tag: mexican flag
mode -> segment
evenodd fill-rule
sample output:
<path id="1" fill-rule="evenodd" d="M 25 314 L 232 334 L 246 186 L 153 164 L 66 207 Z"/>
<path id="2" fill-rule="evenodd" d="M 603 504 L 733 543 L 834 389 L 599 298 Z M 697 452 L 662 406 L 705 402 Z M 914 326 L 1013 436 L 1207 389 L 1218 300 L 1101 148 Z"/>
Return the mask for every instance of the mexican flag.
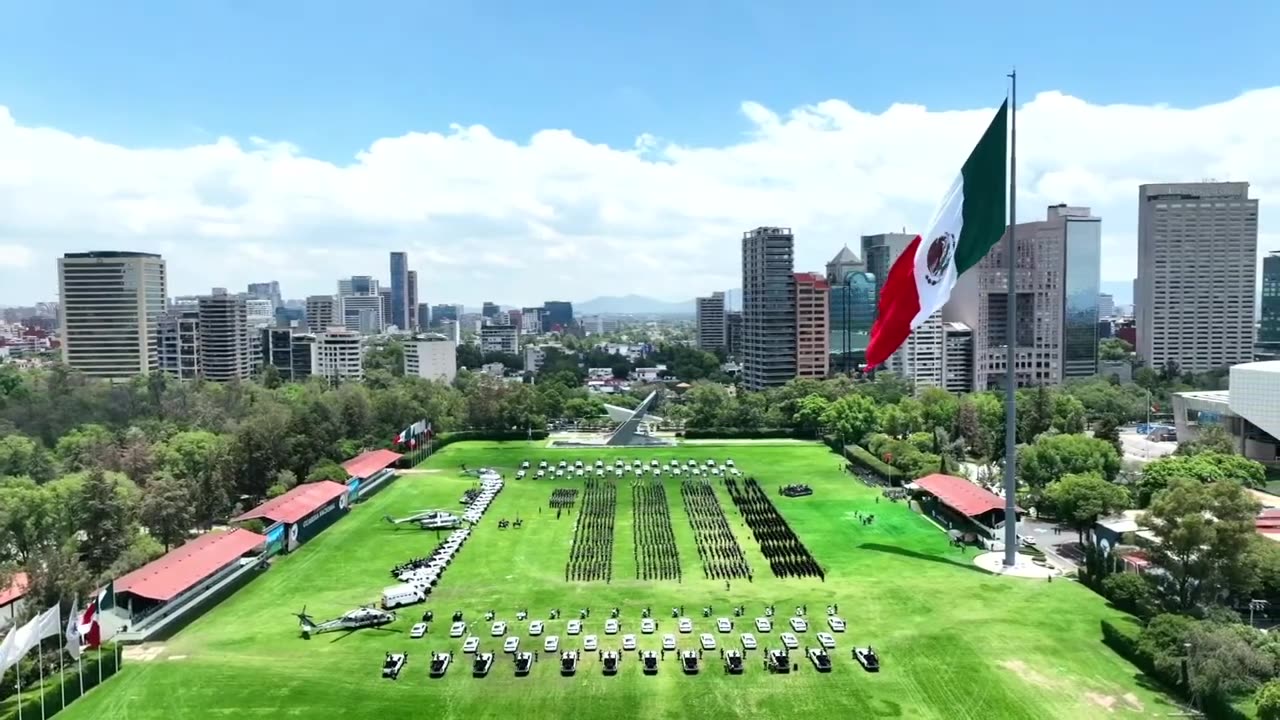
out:
<path id="1" fill-rule="evenodd" d="M 1006 228 L 1007 159 L 1007 100 L 1001 107 L 962 167 L 960 173 L 943 199 L 927 234 L 915 238 L 894 263 L 882 285 L 877 314 L 866 353 L 867 368 L 879 366 L 905 342 L 910 333 L 946 303 L 959 276 L 978 263 L 1001 238 Z"/>

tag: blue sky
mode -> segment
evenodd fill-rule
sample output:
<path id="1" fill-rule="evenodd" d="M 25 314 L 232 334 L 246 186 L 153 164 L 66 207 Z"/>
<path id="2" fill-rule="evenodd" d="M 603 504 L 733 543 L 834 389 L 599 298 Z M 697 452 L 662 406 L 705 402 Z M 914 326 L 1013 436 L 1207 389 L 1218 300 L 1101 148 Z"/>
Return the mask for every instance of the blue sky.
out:
<path id="1" fill-rule="evenodd" d="M 797 269 L 814 269 L 861 234 L 919 226 L 1004 92 L 1010 65 L 1020 68 L 1022 219 L 1038 219 L 1047 203 L 1089 204 L 1104 217 L 1104 280 L 1123 299 L 1135 265 L 1136 184 L 1213 177 L 1251 180 L 1264 205 L 1280 195 L 1280 89 L 1242 96 L 1278 84 L 1280 3 L 818 2 L 460 2 L 66 2 L 10 3 L 0 26 L 0 153 L 0 256 L 0 304 L 56 295 L 53 260 L 64 251 L 123 247 L 165 253 L 175 295 L 279 277 L 292 297 L 327 291 L 343 272 L 386 276 L 386 251 L 406 248 L 432 302 L 539 302 L 548 277 L 572 289 L 550 294 L 575 299 L 632 292 L 673 300 L 739 285 L 736 244 L 741 230 L 767 223 L 797 227 Z M 1263 250 L 1280 247 L 1280 230 L 1264 209 Z M 895 102 L 927 106 L 927 115 L 884 114 Z M 644 153 L 631 152 L 641 135 L 656 138 Z M 484 288 L 500 278 L 508 297 Z"/>
<path id="2" fill-rule="evenodd" d="M 129 145 L 189 144 L 225 135 L 289 140 L 314 155 L 342 162 L 373 139 L 417 129 L 445 129 L 450 123 L 485 124 L 501 137 L 524 138 L 542 128 L 569 128 L 588 140 L 624 147 L 645 132 L 684 143 L 727 143 L 748 128 L 735 109 L 745 99 L 782 109 L 836 97 L 877 113 L 898 100 L 938 108 L 969 108 L 1003 94 L 1003 75 L 1012 63 L 1020 65 L 1023 98 L 1049 88 L 1104 103 L 1191 105 L 1221 100 L 1280 78 L 1280 52 L 1275 52 L 1280 3 L 1128 2 L 697 2 L 662 0 L 646 3 L 554 2 L 139 2 L 51 1 L 8 6 L 0 31 L 0 101 L 25 123 L 46 125 Z"/>

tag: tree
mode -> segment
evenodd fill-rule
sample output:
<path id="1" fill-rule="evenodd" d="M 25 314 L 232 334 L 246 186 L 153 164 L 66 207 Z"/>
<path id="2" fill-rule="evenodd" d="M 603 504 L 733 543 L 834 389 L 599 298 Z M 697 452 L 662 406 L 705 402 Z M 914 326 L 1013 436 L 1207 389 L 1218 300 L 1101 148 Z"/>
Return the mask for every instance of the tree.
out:
<path id="1" fill-rule="evenodd" d="M 1109 575 L 1102 580 L 1102 594 L 1119 609 L 1142 618 L 1152 617 L 1158 607 L 1158 597 L 1153 583 L 1148 575 L 1140 573 L 1121 572 Z"/>
<path id="2" fill-rule="evenodd" d="M 131 427 L 125 434 L 117 451 L 117 458 L 115 465 L 131 480 L 136 484 L 143 485 L 155 469 L 155 458 L 152 446 L 145 433 L 137 427 Z"/>
<path id="3" fill-rule="evenodd" d="M 1189 661 L 1189 673 L 1193 695 L 1200 698 L 1211 698 L 1224 701 L 1254 691 L 1276 674 L 1276 662 L 1252 643 L 1258 631 L 1238 624 L 1229 625 L 1213 622 L 1201 622 L 1192 628 L 1188 638 L 1192 650 Z"/>
<path id="4" fill-rule="evenodd" d="M 0 482 L 0 560 L 25 564 L 46 548 L 56 545 L 60 539 L 54 491 L 47 485 L 38 485 L 29 478 L 7 478 Z"/>
<path id="5" fill-rule="evenodd" d="M 107 457 L 114 455 L 114 439 L 110 431 L 102 425 L 89 423 L 78 427 L 68 432 L 59 439 L 55 448 L 55 452 L 66 470 L 75 471 L 95 467 L 109 466 Z"/>
<path id="6" fill-rule="evenodd" d="M 861 442 L 868 434 L 875 431 L 877 427 L 876 409 L 875 402 L 867 396 L 859 394 L 849 394 L 831 404 L 821 418 L 822 424 L 831 429 L 844 445 Z"/>
<path id="7" fill-rule="evenodd" d="M 1035 389 L 1030 409 L 1027 418 L 1027 434 L 1025 439 L 1029 441 L 1046 432 L 1053 426 L 1054 416 L 1054 396 L 1046 385 L 1041 384 Z"/>
<path id="8" fill-rule="evenodd" d="M 166 551 L 182 543 L 188 535 L 192 526 L 192 514 L 190 504 L 190 487 L 186 482 L 166 474 L 157 476 L 149 483 L 139 507 L 139 520 L 151 535 L 163 545 Z"/>
<path id="9" fill-rule="evenodd" d="M 1099 440 L 1105 441 L 1113 447 L 1118 455 L 1123 455 L 1123 449 L 1120 438 L 1118 426 L 1110 416 L 1104 416 L 1095 423 L 1093 437 Z"/>
<path id="10" fill-rule="evenodd" d="M 983 458 L 988 457 L 990 448 L 988 435 L 983 427 L 976 407 L 972 401 L 966 397 L 958 401 L 955 422 L 955 434 L 964 442 L 969 453 L 975 457 Z"/>
<path id="11" fill-rule="evenodd" d="M 110 567 L 127 546 L 129 535 L 129 510 L 115 480 L 106 475 L 101 468 L 92 468 L 84 478 L 75 505 L 77 516 L 77 528 L 83 539 L 80 543 L 80 556 L 90 574 L 96 578 Z"/>
<path id="12" fill-rule="evenodd" d="M 1053 399 L 1053 414 L 1052 427 L 1064 434 L 1078 434 L 1084 432 L 1086 425 L 1087 415 L 1085 407 L 1079 399 L 1064 393 L 1056 393 Z"/>
<path id="13" fill-rule="evenodd" d="M 1076 530 L 1080 544 L 1092 543 L 1090 530 L 1100 517 L 1112 515 L 1129 506 L 1128 492 L 1124 488 L 1106 481 L 1100 474 L 1089 472 L 1063 475 L 1059 480 L 1048 485 L 1045 491 L 1045 497 L 1058 519 Z"/>
<path id="14" fill-rule="evenodd" d="M 52 458 L 42 445 L 29 437 L 17 433 L 5 435 L 0 434 L 0 477 L 10 476 L 15 477 L 23 476 L 30 477 L 38 482 L 46 482 L 56 476 Z"/>
<path id="15" fill-rule="evenodd" d="M 1262 686 L 1255 696 L 1255 703 L 1257 711 L 1258 720 L 1280 720 L 1280 679 L 1272 679 Z"/>
<path id="16" fill-rule="evenodd" d="M 955 395 L 942 388 L 926 387 L 919 390 L 918 398 L 922 413 L 923 427 L 929 430 L 936 428 L 952 429 L 956 422 L 959 403 Z"/>
<path id="17" fill-rule="evenodd" d="M 800 400 L 792 418 L 792 423 L 796 430 L 807 435 L 811 434 L 816 437 L 820 432 L 823 416 L 829 408 L 831 403 L 821 395 L 814 393 L 806 396 Z"/>
<path id="18" fill-rule="evenodd" d="M 964 440 L 959 438 L 953 439 L 950 433 L 943 426 L 935 427 L 932 437 L 933 443 L 932 453 L 939 458 L 938 472 L 945 474 L 951 474 L 959 471 L 960 465 L 964 458 Z"/>
<path id="19" fill-rule="evenodd" d="M 1119 362 L 1129 359 L 1134 350 L 1133 346 L 1126 341 L 1120 338 L 1104 338 L 1099 343 L 1099 359 L 1105 362 Z"/>
<path id="20" fill-rule="evenodd" d="M 1192 478 L 1204 483 L 1211 483 L 1223 480 L 1233 480 L 1252 488 L 1262 487 L 1265 479 L 1265 468 L 1261 463 L 1238 456 L 1208 452 L 1202 452 L 1192 455 L 1172 455 L 1163 457 L 1146 464 L 1143 468 L 1137 482 L 1138 490 L 1136 500 L 1139 507 L 1146 507 L 1157 492 L 1169 486 L 1173 478 Z"/>
<path id="21" fill-rule="evenodd" d="M 314 467 L 308 474 L 306 480 L 307 483 L 314 483 L 328 480 L 334 482 L 345 483 L 349 476 L 342 466 L 331 460 L 326 460 Z"/>
<path id="22" fill-rule="evenodd" d="M 92 590 L 94 578 L 76 553 L 69 548 L 52 545 L 40 550 L 25 566 L 28 577 L 28 586 L 25 606 L 35 611 L 88 596 Z"/>
<path id="23" fill-rule="evenodd" d="M 283 380 L 278 368 L 274 365 L 269 363 L 264 365 L 258 379 L 262 386 L 268 389 L 276 389 L 283 385 Z"/>
<path id="24" fill-rule="evenodd" d="M 1064 476 L 1074 474 L 1094 473 L 1108 481 L 1114 479 L 1120 468 L 1120 457 L 1108 442 L 1081 435 L 1047 435 L 1039 438 L 1036 442 L 1020 451 L 1018 458 L 1018 471 L 1020 477 L 1037 499 L 1044 489 Z"/>
<path id="25" fill-rule="evenodd" d="M 1179 477 L 1155 495 L 1142 521 L 1157 540 L 1139 540 L 1150 551 L 1156 564 L 1166 572 L 1169 593 L 1176 606 L 1184 611 L 1194 608 L 1203 598 L 1213 598 L 1219 590 L 1246 583 L 1250 574 L 1248 549 L 1254 534 L 1254 523 L 1259 507 L 1238 482 L 1224 481 L 1206 484 L 1194 479 Z"/>
<path id="26" fill-rule="evenodd" d="M 1202 426 L 1195 440 L 1188 440 L 1179 443 L 1175 453 L 1179 455 L 1196 455 L 1206 453 L 1215 453 L 1223 455 L 1236 455 L 1236 445 L 1228 431 L 1219 424 Z"/>

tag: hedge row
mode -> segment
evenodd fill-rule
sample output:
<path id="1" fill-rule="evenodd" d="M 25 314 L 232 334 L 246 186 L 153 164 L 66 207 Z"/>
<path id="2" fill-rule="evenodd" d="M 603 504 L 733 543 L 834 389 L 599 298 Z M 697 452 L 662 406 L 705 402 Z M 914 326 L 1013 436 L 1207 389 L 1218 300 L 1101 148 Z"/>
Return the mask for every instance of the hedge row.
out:
<path id="1" fill-rule="evenodd" d="M 1104 619 L 1100 621 L 1104 644 L 1137 667 L 1146 675 L 1157 682 L 1171 693 L 1186 702 L 1190 701 L 1188 690 L 1177 673 L 1163 672 L 1157 667 L 1153 658 L 1139 646 L 1138 638 L 1110 622 Z M 1248 720 L 1248 716 L 1223 699 L 1217 698 L 1201 699 L 1200 708 L 1206 718 L 1213 720 Z"/>
<path id="2" fill-rule="evenodd" d="M 469 441 L 510 441 L 543 440 L 548 437 L 548 432 L 544 430 L 535 430 L 531 433 L 526 430 L 466 430 L 441 433 L 432 439 L 432 453 L 456 442 Z"/>
<path id="3" fill-rule="evenodd" d="M 794 429 L 784 428 L 744 429 L 736 428 L 696 428 L 684 430 L 683 436 L 688 439 L 759 439 L 792 438 L 799 437 Z"/>
<path id="4" fill-rule="evenodd" d="M 849 445 L 844 447 L 844 454 L 849 460 L 879 476 L 884 481 L 894 485 L 899 485 L 908 480 L 903 472 L 881 460 L 864 447 L 857 445 Z"/>

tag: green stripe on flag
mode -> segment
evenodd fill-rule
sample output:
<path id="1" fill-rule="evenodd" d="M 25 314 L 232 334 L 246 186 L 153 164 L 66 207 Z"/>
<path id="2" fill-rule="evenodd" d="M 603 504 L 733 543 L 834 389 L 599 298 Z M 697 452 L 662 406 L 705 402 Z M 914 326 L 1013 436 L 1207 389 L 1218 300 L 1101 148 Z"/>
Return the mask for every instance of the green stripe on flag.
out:
<path id="1" fill-rule="evenodd" d="M 954 258 L 957 274 L 962 274 L 978 263 L 1001 238 L 1007 226 L 1007 171 L 1008 167 L 1007 134 L 1008 100 L 1006 100 L 962 167 L 963 189 L 962 228 L 957 244 Z"/>

